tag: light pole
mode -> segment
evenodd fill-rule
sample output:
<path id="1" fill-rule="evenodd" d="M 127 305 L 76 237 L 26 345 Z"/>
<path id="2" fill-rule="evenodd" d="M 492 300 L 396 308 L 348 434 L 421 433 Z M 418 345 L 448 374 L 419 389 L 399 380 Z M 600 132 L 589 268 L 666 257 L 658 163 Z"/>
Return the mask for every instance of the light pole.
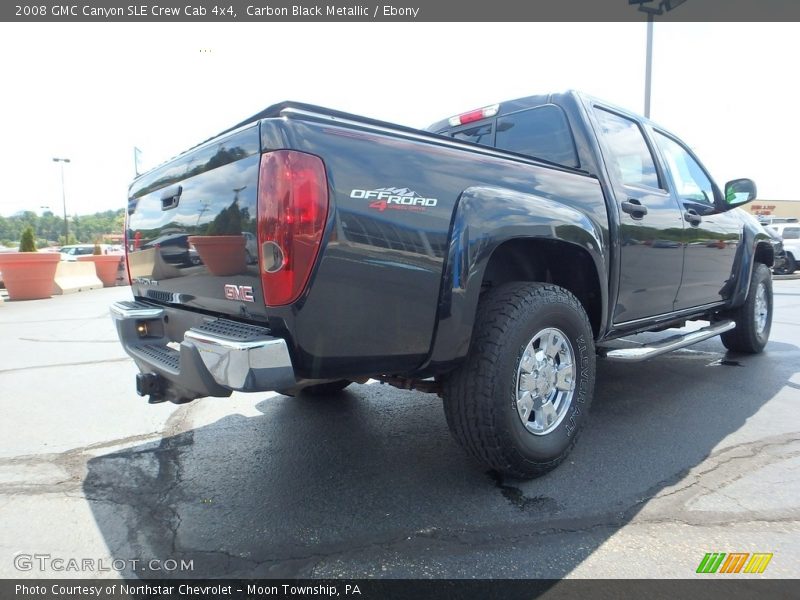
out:
<path id="1" fill-rule="evenodd" d="M 647 13 L 646 69 L 645 74 L 645 84 L 644 117 L 650 118 L 650 109 L 652 69 L 653 33 L 654 17 L 670 11 L 682 4 L 687 0 L 661 0 L 655 7 L 649 4 L 655 0 L 629 0 L 629 5 L 638 5 L 638 10 Z"/>
<path id="2" fill-rule="evenodd" d="M 69 235 L 67 215 L 65 194 L 64 175 L 64 163 L 69 163 L 71 162 L 69 158 L 55 158 L 51 159 L 55 162 L 60 163 L 61 171 L 62 195 L 63 208 L 64 218 L 64 233 L 65 231 L 64 239 L 65 237 L 64 245 L 69 245 L 68 233 Z"/>
<path id="3" fill-rule="evenodd" d="M 644 110 L 644 114 L 646 118 L 650 118 L 651 83 L 652 79 L 652 58 L 653 36 L 654 17 L 653 13 L 648 13 L 647 30 L 646 55 L 645 91 Z"/>

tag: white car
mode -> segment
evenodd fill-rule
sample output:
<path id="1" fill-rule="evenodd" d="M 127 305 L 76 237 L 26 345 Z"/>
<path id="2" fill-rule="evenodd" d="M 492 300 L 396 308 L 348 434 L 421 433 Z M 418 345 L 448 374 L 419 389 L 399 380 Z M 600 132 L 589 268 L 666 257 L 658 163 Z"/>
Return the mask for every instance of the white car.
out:
<path id="1" fill-rule="evenodd" d="M 76 262 L 79 256 L 93 255 L 95 246 L 94 244 L 77 244 L 64 246 L 60 250 L 61 260 Z M 109 254 L 110 246 L 106 244 L 99 244 L 102 254 Z"/>
<path id="2" fill-rule="evenodd" d="M 786 253 L 786 260 L 783 271 L 788 274 L 793 273 L 797 267 L 797 261 L 800 260 L 800 223 L 777 223 L 770 226 L 783 238 L 783 247 Z"/>

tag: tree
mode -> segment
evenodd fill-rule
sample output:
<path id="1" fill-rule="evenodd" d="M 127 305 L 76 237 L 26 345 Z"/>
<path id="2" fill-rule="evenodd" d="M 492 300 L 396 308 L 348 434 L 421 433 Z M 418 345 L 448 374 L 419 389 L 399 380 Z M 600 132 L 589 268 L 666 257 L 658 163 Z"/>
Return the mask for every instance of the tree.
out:
<path id="1" fill-rule="evenodd" d="M 122 233 L 122 224 L 124 220 L 124 209 L 120 209 L 73 217 L 73 222 L 70 227 L 70 240 L 64 240 L 64 220 L 47 210 L 40 216 L 31 211 L 21 211 L 10 217 L 0 217 L 0 240 L 13 240 L 12 245 L 16 245 L 26 227 L 33 227 L 34 237 L 51 242 L 59 242 L 63 245 L 69 243 L 90 243 L 106 234 L 115 233 Z"/>
<path id="2" fill-rule="evenodd" d="M 19 249 L 20 252 L 37 252 L 36 247 L 34 235 L 34 231 L 32 226 L 28 226 L 22 234 Z"/>

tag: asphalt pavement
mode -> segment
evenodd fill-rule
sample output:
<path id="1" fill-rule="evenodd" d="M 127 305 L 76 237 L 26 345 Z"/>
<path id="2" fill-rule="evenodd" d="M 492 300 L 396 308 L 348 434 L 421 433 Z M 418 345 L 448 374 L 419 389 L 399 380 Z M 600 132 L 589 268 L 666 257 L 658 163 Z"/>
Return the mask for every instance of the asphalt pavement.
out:
<path id="1" fill-rule="evenodd" d="M 0 577 L 161 577 L 327 577 L 692 578 L 706 552 L 773 553 L 765 573 L 730 577 L 798 577 L 800 566 L 800 280 L 775 281 L 775 314 L 771 342 L 761 356 L 728 355 L 718 339 L 632 366 L 598 359 L 597 387 L 591 418 L 570 458 L 554 472 L 533 481 L 504 480 L 472 463 L 450 437 L 438 397 L 373 383 L 351 386 L 343 394 L 326 398 L 291 398 L 271 393 L 204 399 L 184 405 L 149 405 L 134 391 L 135 366 L 118 345 L 107 305 L 130 296 L 129 288 L 112 288 L 35 301 L 0 304 Z M 94 560 L 90 569 L 56 570 L 53 558 Z M 39 554 L 51 559 L 19 560 Z"/>

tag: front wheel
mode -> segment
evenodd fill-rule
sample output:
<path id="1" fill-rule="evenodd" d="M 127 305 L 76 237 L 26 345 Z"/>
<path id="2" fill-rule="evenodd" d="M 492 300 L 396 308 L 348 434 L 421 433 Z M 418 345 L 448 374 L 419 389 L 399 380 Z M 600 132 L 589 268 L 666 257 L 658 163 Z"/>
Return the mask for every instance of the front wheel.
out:
<path id="1" fill-rule="evenodd" d="M 730 313 L 729 317 L 735 321 L 736 328 L 721 335 L 721 341 L 727 349 L 736 352 L 756 354 L 763 350 L 769 338 L 771 327 L 773 308 L 773 298 L 772 281 L 769 269 L 766 265 L 758 263 L 753 270 L 746 300 L 744 304 Z"/>
<path id="2" fill-rule="evenodd" d="M 595 371 L 595 357 L 592 330 L 582 305 L 569 291 L 554 285 L 538 283 L 514 283 L 501 286 L 486 293 L 479 304 L 470 351 L 464 364 L 444 379 L 443 394 L 447 422 L 455 438 L 470 455 L 492 469 L 518 478 L 529 478 L 541 475 L 555 468 L 569 453 L 586 418 L 593 394 Z"/>
<path id="3" fill-rule="evenodd" d="M 781 274 L 793 274 L 796 269 L 796 261 L 794 257 L 791 253 L 787 253 L 785 258 L 785 262 Z"/>

